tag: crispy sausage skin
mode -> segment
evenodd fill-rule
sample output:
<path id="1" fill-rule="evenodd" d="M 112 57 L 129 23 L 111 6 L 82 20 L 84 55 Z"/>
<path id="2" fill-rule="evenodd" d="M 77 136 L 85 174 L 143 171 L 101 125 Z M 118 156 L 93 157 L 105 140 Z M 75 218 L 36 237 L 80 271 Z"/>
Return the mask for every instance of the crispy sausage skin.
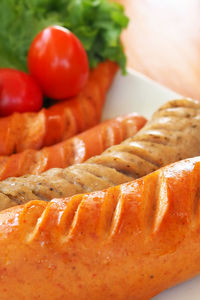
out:
<path id="1" fill-rule="evenodd" d="M 35 299 L 96 300 L 146 300 L 166 289 L 196 275 L 200 272 L 200 173 L 200 156 L 165 167 L 138 180 L 102 191 L 78 195 L 64 199 L 55 199 L 48 203 L 43 201 L 32 201 L 24 205 L 11 208 L 0 213 L 0 290 L 1 300 Z"/>

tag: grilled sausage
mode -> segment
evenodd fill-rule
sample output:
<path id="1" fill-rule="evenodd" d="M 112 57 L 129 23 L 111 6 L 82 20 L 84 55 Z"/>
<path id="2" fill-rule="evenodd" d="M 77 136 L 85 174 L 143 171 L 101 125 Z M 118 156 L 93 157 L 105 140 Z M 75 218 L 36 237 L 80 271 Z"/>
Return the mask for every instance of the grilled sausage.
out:
<path id="1" fill-rule="evenodd" d="M 200 163 L 200 157 L 176 163 L 159 170 L 135 181 L 102 191 L 84 195 L 78 195 L 65 199 L 55 199 L 49 203 L 42 201 L 32 201 L 22 206 L 14 207 L 0 213 L 0 300 L 36 299 L 95 300 L 147 300 L 166 289 L 200 273 Z"/>
<path id="2" fill-rule="evenodd" d="M 28 149 L 20 153 L 14 154 L 10 156 L 0 156 L 0 180 L 2 180 L 12 176 L 21 176 L 28 173 L 37 175 L 51 168 L 65 168 L 76 163 L 81 163 L 93 156 L 101 154 L 106 149 L 113 145 L 118 144 L 129 137 L 133 136 L 137 131 L 143 127 L 146 122 L 145 118 L 135 113 L 130 114 L 111 119 L 101 123 L 73 137 L 55 145 L 43 148 L 39 150 Z"/>
<path id="3" fill-rule="evenodd" d="M 0 155 L 9 155 L 13 153 L 18 153 L 27 149 L 39 149 L 45 146 L 49 146 L 64 140 L 97 124 L 100 120 L 107 92 L 118 69 L 118 65 L 114 62 L 106 61 L 101 63 L 94 69 L 90 71 L 89 78 L 83 90 L 75 97 L 61 101 L 60 101 L 46 109 L 43 109 L 35 113 L 31 112 L 23 113 L 15 113 L 7 117 L 0 118 Z"/>
<path id="4" fill-rule="evenodd" d="M 20 204 L 34 199 L 49 200 L 53 198 L 70 196 L 78 193 L 89 192 L 103 189 L 139 178 L 170 163 L 183 159 L 200 155 L 200 102 L 192 100 L 176 100 L 168 102 L 155 113 L 150 121 L 144 126 L 142 130 L 133 137 L 127 140 L 120 145 L 112 147 L 105 151 L 102 155 L 91 158 L 84 163 L 75 165 L 64 169 L 51 169 L 38 176 L 33 175 L 16 178 L 10 178 L 4 181 L 0 182 L 0 201 L 2 209 L 16 204 Z"/>

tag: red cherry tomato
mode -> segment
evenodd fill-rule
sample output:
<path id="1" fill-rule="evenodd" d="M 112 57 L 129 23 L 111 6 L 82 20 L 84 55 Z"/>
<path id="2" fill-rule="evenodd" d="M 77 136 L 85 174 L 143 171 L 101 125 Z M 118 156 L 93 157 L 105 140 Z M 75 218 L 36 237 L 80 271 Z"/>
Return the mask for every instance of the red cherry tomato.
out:
<path id="1" fill-rule="evenodd" d="M 51 26 L 53 27 L 48 27 L 39 33 L 33 41 L 29 50 L 28 57 L 28 65 L 31 75 L 35 78 L 42 89 L 45 95 L 53 99 L 60 100 L 77 95 L 83 88 L 88 78 L 89 71 L 89 67 L 87 55 L 80 41 L 75 35 L 65 28 L 58 26 Z"/>
<path id="2" fill-rule="evenodd" d="M 40 88 L 32 77 L 24 72 L 12 69 L 6 69 L 2 68 L 0 71 L 0 116 L 6 116 L 15 112 L 36 112 L 41 108 L 43 101 L 42 93 Z"/>

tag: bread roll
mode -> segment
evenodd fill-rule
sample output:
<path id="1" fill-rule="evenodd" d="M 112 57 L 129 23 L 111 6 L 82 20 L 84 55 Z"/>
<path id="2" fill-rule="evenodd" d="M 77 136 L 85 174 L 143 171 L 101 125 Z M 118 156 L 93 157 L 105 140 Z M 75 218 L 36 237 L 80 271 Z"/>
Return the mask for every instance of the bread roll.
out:
<path id="1" fill-rule="evenodd" d="M 41 201 L 32 201 L 24 205 L 11 208 L 0 213 L 0 300 L 34 299 L 97 300 L 146 300 L 166 289 L 200 273 L 200 156 L 173 164 L 135 181 L 101 191 L 83 195 L 77 195 L 63 200 L 55 199 L 48 203 Z"/>

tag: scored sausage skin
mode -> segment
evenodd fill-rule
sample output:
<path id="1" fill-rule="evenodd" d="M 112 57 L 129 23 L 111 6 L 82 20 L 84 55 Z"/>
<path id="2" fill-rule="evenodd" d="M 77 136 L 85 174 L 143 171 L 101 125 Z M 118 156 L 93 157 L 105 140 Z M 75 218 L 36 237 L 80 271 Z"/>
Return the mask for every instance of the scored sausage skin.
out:
<path id="1" fill-rule="evenodd" d="M 102 191 L 78 195 L 64 199 L 55 199 L 48 203 L 43 201 L 32 201 L 24 205 L 11 208 L 0 213 L 0 289 L 1 299 L 30 299 L 101 300 L 148 300 L 165 289 L 177 284 L 200 273 L 200 171 L 200 156 L 179 162 L 161 169 L 135 181 Z"/>
<path id="2" fill-rule="evenodd" d="M 120 116 L 101 123 L 73 137 L 55 145 L 43 148 L 39 150 L 28 149 L 20 153 L 14 154 L 10 156 L 0 156 L 0 181 L 10 177 L 18 177 L 27 174 L 31 174 L 38 175 L 52 168 L 65 168 L 76 163 L 82 163 L 94 155 L 99 155 L 108 148 L 112 146 L 120 143 L 126 139 L 134 135 L 143 127 L 146 122 L 145 118 L 135 113 L 131 113 L 131 114 Z"/>
<path id="3" fill-rule="evenodd" d="M 171 101 L 164 105 L 155 113 L 150 121 L 133 137 L 128 139 L 120 145 L 114 146 L 108 149 L 101 155 L 91 158 L 84 163 L 75 165 L 64 169 L 52 169 L 45 172 L 38 176 L 30 175 L 17 178 L 10 178 L 4 181 L 0 182 L 0 197 L 1 209 L 17 204 L 21 204 L 33 199 L 50 200 L 53 198 L 70 196 L 75 194 L 100 190 L 139 178 L 160 168 L 168 164 L 183 159 L 200 155 L 200 104 L 198 101 L 185 99 Z"/>
<path id="4" fill-rule="evenodd" d="M 0 118 L 0 155 L 9 155 L 21 152 L 27 149 L 40 149 L 45 146 L 49 146 L 69 138 L 80 132 L 90 128 L 100 122 L 102 112 L 106 97 L 107 92 L 119 67 L 116 63 L 110 61 L 106 61 L 101 63 L 95 68 L 90 71 L 89 78 L 84 88 L 77 96 L 57 102 L 48 108 L 43 108 L 38 112 L 15 113 L 7 117 Z"/>

